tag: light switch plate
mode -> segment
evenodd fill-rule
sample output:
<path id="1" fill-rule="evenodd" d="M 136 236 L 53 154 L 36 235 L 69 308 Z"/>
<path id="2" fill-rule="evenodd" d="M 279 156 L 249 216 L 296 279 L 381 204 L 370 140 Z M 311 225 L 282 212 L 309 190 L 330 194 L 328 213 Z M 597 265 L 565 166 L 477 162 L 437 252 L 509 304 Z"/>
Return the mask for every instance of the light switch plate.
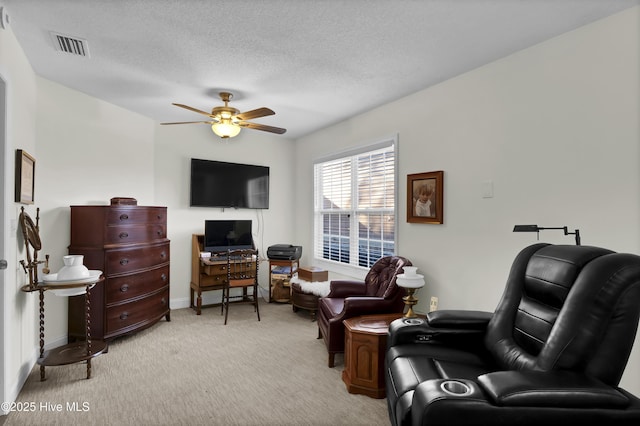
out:
<path id="1" fill-rule="evenodd" d="M 494 195 L 493 190 L 493 181 L 490 180 L 482 182 L 482 197 L 485 198 L 493 198 Z"/>

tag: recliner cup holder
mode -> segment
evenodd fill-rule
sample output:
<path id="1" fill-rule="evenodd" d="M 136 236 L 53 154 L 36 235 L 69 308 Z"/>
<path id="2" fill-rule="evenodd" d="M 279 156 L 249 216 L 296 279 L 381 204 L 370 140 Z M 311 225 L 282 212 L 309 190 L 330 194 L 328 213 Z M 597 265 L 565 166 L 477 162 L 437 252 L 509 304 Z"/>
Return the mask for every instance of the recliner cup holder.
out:
<path id="1" fill-rule="evenodd" d="M 440 383 L 440 387 L 444 392 L 450 395 L 461 396 L 469 395 L 472 391 L 471 387 L 465 383 L 461 381 L 455 380 L 446 380 Z"/>

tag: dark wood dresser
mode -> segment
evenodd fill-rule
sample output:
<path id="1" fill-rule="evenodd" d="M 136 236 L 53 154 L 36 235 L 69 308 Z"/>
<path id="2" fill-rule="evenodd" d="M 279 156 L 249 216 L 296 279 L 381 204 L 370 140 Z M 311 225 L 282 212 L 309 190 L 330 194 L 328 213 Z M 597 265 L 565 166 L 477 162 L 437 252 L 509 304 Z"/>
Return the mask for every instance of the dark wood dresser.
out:
<path id="1" fill-rule="evenodd" d="M 69 254 L 84 254 L 84 264 L 90 269 L 103 271 L 105 280 L 91 290 L 91 313 L 90 321 L 92 339 L 107 340 L 141 330 L 154 324 L 164 317 L 170 321 L 169 294 L 170 246 L 167 237 L 167 208 L 130 205 L 87 206 L 71 206 L 71 238 Z M 69 340 L 83 339 L 86 333 L 84 296 L 69 297 L 68 314 L 68 326 Z"/>

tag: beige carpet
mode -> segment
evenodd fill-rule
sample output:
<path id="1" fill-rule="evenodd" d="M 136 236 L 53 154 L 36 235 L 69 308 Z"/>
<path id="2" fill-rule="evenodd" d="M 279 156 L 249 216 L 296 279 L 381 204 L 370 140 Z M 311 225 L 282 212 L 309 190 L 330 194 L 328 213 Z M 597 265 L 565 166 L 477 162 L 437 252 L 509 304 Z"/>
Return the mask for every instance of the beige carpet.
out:
<path id="1" fill-rule="evenodd" d="M 336 356 L 336 368 L 327 368 L 327 353 L 322 339 L 316 339 L 317 327 L 305 311 L 293 312 L 290 305 L 261 303 L 260 308 L 262 321 L 258 322 L 251 305 L 231 306 L 227 327 L 218 307 L 205 309 L 200 317 L 190 309 L 173 310 L 170 322 L 162 321 L 149 329 L 111 342 L 109 352 L 92 360 L 92 379 L 86 380 L 86 364 L 46 367 L 47 381 L 39 381 L 39 365 L 35 366 L 17 400 L 35 407 L 33 411 L 10 413 L 5 419 L 5 426 L 24 425 L 57 425 L 80 424 L 105 425 L 389 425 L 386 401 L 348 393 L 341 379 L 343 356 Z M 58 413 L 53 407 L 62 407 Z"/>

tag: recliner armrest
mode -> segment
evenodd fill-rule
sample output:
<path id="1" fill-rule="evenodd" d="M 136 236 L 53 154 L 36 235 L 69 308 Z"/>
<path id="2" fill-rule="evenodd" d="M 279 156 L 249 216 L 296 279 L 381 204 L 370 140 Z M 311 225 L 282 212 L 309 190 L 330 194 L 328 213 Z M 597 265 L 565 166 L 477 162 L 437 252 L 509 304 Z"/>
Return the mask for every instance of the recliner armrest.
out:
<path id="1" fill-rule="evenodd" d="M 364 296 L 366 291 L 366 287 L 364 281 L 346 280 L 334 280 L 330 282 L 330 293 L 326 297 L 344 298 L 354 296 Z"/>
<path id="2" fill-rule="evenodd" d="M 584 375 L 566 371 L 551 371 L 547 372 L 533 371 L 499 371 L 478 376 L 478 382 L 497 406 L 532 406 L 590 408 L 613 408 L 626 407 L 629 403 L 629 399 L 615 388 L 607 385 L 597 380 Z"/>
<path id="3" fill-rule="evenodd" d="M 394 321 L 390 324 L 387 345 L 389 347 L 398 345 L 443 340 L 453 343 L 457 340 L 471 342 L 470 337 L 478 338 L 484 335 L 488 322 L 493 314 L 489 312 L 479 311 L 453 310 L 431 311 L 425 319 L 419 318 L 410 319 L 402 318 Z"/>
<path id="4" fill-rule="evenodd" d="M 492 312 L 461 310 L 437 310 L 427 314 L 427 321 L 429 325 L 435 328 L 453 328 L 472 329 L 485 330 L 487 325 L 494 314 Z"/>

